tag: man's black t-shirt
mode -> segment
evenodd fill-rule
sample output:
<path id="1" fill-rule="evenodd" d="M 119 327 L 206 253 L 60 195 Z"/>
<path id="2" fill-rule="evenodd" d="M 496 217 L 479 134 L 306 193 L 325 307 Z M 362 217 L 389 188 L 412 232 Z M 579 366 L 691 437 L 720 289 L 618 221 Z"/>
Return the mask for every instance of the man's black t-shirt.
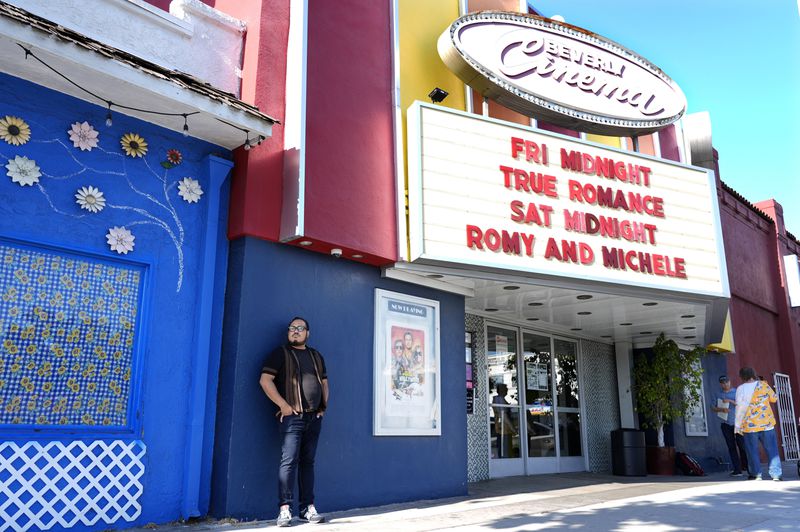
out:
<path id="1" fill-rule="evenodd" d="M 297 357 L 301 374 L 301 395 L 304 411 L 316 411 L 319 407 L 322 394 L 321 384 L 317 376 L 312 358 L 308 349 L 298 349 L 290 348 L 290 351 Z"/>
<path id="2" fill-rule="evenodd" d="M 319 360 L 321 364 L 320 374 L 318 375 L 313 361 L 310 348 L 302 349 L 296 349 L 287 345 L 290 355 L 296 358 L 300 373 L 299 377 L 302 406 L 304 411 L 317 411 L 321 404 L 322 395 L 321 380 L 327 378 L 324 359 L 319 354 Z M 284 375 L 285 352 L 282 348 L 278 348 L 269 355 L 265 362 L 262 372 L 278 375 Z M 285 396 L 285 390 L 280 390 Z"/>

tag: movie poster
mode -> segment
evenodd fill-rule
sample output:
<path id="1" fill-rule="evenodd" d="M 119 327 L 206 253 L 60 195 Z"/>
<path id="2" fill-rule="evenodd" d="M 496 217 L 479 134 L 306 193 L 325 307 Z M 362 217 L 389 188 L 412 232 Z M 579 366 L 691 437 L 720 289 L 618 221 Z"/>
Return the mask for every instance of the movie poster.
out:
<path id="1" fill-rule="evenodd" d="M 376 290 L 375 359 L 375 394 L 374 435 L 440 435 L 440 398 L 439 329 L 438 302 L 383 290 Z"/>

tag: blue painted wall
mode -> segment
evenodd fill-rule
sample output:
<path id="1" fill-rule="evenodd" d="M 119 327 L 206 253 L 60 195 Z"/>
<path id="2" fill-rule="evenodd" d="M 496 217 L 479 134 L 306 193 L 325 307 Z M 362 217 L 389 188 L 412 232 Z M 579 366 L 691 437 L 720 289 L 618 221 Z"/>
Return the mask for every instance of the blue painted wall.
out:
<path id="1" fill-rule="evenodd" d="M 720 420 L 710 407 L 715 406 L 715 394 L 720 390 L 718 380 L 720 375 L 726 374 L 726 361 L 724 355 L 714 354 L 709 354 L 702 359 L 703 371 L 703 382 L 705 398 L 706 413 L 708 421 L 708 437 L 694 437 L 686 436 L 683 420 L 676 422 L 675 443 L 676 449 L 690 454 L 700 462 L 706 472 L 727 471 L 729 466 L 720 464 L 720 460 L 730 462 L 726 445 L 720 427 Z M 738 383 L 738 375 L 729 375 L 733 384 Z"/>
<path id="2" fill-rule="evenodd" d="M 685 452 L 698 460 L 706 472 L 728 471 L 728 467 L 720 464 L 720 460 L 730 462 L 726 445 L 720 429 L 719 420 L 711 408 L 714 404 L 714 395 L 719 389 L 718 377 L 726 373 L 726 363 L 724 355 L 710 353 L 702 358 L 704 398 L 708 425 L 708 436 L 686 436 L 684 419 L 679 419 L 665 426 L 665 444 L 671 446 L 675 446 L 676 451 Z M 647 429 L 645 433 L 647 445 L 657 445 L 657 436 L 655 431 Z M 651 354 L 651 349 L 635 349 L 634 354 L 634 360 L 640 353 Z M 728 375 L 735 384 L 738 379 L 734 375 Z"/>
<path id="3" fill-rule="evenodd" d="M 466 420 L 464 398 L 464 297 L 381 278 L 379 269 L 249 237 L 231 243 L 212 490 L 212 515 L 272 519 L 277 515 L 277 465 L 279 454 L 275 408 L 259 387 L 260 368 L 266 354 L 285 340 L 287 321 L 297 314 L 308 318 L 312 329 L 309 344 L 320 350 L 326 359 L 331 390 L 331 398 L 317 454 L 317 505 L 321 512 L 401 501 L 466 494 L 467 471 Z M 372 437 L 374 290 L 380 288 L 440 301 L 441 349 L 442 437 Z"/>
<path id="4" fill-rule="evenodd" d="M 194 406 L 191 401 L 199 300 L 202 283 L 212 283 L 217 300 L 216 309 L 222 309 L 222 292 L 226 271 L 227 244 L 224 240 L 228 187 L 210 191 L 211 173 L 216 171 L 208 155 L 230 156 L 223 148 L 114 112 L 112 127 L 105 126 L 106 109 L 6 75 L 0 75 L 0 118 L 7 115 L 22 117 L 31 127 L 32 139 L 20 147 L 0 141 L 0 235 L 99 257 L 134 261 L 146 265 L 147 277 L 135 354 L 141 362 L 141 372 L 132 376 L 132 387 L 140 393 L 136 406 L 138 419 L 130 429 L 106 435 L 89 426 L 68 431 L 41 426 L 36 432 L 16 430 L 13 426 L 0 426 L 0 441 L 24 441 L 34 438 L 62 441 L 104 439 L 143 440 L 147 445 L 141 515 L 134 523 L 116 522 L 114 528 L 181 518 L 188 426 Z M 43 173 L 39 185 L 20 187 L 7 176 L 5 165 L 18 154 L 35 160 Z M 210 452 L 216 392 L 216 378 L 209 379 L 211 399 L 204 418 L 207 429 L 199 445 L 206 449 L 200 500 L 207 508 L 210 477 Z M 67 133 L 72 123 L 88 121 L 99 133 L 100 146 L 87 153 L 74 148 Z M 112 226 L 127 226 L 135 235 L 135 249 L 125 257 L 109 250 L 105 235 Z M 89 185 L 100 188 L 108 202 L 105 209 L 93 215 L 79 208 L 73 196 L 80 187 Z M 126 157 L 120 149 L 120 138 L 127 132 L 139 133 L 149 144 L 145 158 Z M 178 196 L 177 181 L 187 176 L 199 180 L 205 194 L 198 203 L 190 204 Z M 220 195 L 221 210 L 212 214 L 221 221 L 220 232 L 207 239 L 209 194 Z M 221 243 L 216 258 L 216 277 L 204 280 L 203 250 Z M 169 170 L 162 167 L 168 148 L 182 151 L 183 163 Z M 213 316 L 218 344 L 221 335 L 220 310 Z M 179 249 L 182 255 L 184 277 L 179 291 Z M 111 527 L 102 521 L 88 529 L 101 530 Z M 211 357 L 210 372 L 215 373 L 219 362 Z M 125 95 L 114 95 L 123 104 Z"/>

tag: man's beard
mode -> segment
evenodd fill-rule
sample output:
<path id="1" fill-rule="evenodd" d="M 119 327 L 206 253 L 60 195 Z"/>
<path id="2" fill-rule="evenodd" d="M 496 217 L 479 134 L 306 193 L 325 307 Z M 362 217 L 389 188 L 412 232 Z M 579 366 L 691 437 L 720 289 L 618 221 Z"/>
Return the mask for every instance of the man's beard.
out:
<path id="1" fill-rule="evenodd" d="M 301 346 L 305 344 L 305 342 L 304 341 L 294 340 L 290 340 L 290 342 L 289 342 L 291 346 Z"/>

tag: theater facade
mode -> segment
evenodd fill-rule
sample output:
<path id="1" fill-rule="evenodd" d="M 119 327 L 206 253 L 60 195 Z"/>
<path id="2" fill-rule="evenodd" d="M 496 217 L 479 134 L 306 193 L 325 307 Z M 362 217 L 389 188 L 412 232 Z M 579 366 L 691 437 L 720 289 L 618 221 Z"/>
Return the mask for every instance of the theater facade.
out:
<path id="1" fill-rule="evenodd" d="M 714 170 L 691 163 L 692 137 L 683 124 L 686 101 L 678 85 L 647 59 L 608 39 L 537 15 L 514 2 L 403 2 L 358 5 L 358 32 L 343 32 L 353 12 L 340 6 L 287 4 L 286 84 L 260 97 L 283 107 L 286 126 L 235 170 L 229 234 L 232 238 L 218 411 L 212 505 L 214 515 L 272 518 L 276 465 L 263 457 L 279 453 L 269 402 L 254 384 L 265 352 L 281 340 L 286 318 L 304 314 L 311 321 L 311 343 L 326 356 L 332 396 L 317 457 L 320 507 L 336 509 L 463 494 L 468 482 L 497 477 L 573 471 L 610 471 L 610 430 L 637 426 L 629 377 L 635 352 L 649 348 L 661 332 L 686 348 L 723 342 L 730 294 Z M 722 455 L 722 443 L 707 437 L 714 426 L 703 404 L 670 432 L 671 441 L 688 451 Z M 706 356 L 703 393 L 710 399 L 716 385 L 711 376 L 727 370 L 723 354 Z M 472 13 L 488 7 L 504 11 Z"/>
<path id="2" fill-rule="evenodd" d="M 190 0 L 85 1 L 81 9 L 21 0 L 1 3 L 0 150 L 7 177 L 0 188 L 0 520 L 15 529 L 101 530 L 204 516 L 274 519 L 279 448 L 274 408 L 257 383 L 266 354 L 283 342 L 288 319 L 304 315 L 310 326 L 310 344 L 324 354 L 332 393 L 317 454 L 317 505 L 322 512 L 466 494 L 468 482 L 564 472 L 610 472 L 612 430 L 639 427 L 631 369 L 662 333 L 685 349 L 706 345 L 701 404 L 666 428 L 667 443 L 698 458 L 706 470 L 723 469 L 726 450 L 710 406 L 719 375 L 752 365 L 778 388 L 783 457 L 800 459 L 791 389 L 800 368 L 800 241 L 784 226 L 782 206 L 772 200 L 752 204 L 721 180 L 707 114 L 686 114 L 687 102 L 678 81 L 623 43 L 538 13 L 533 0 L 342 0 L 338 2 Z"/>

